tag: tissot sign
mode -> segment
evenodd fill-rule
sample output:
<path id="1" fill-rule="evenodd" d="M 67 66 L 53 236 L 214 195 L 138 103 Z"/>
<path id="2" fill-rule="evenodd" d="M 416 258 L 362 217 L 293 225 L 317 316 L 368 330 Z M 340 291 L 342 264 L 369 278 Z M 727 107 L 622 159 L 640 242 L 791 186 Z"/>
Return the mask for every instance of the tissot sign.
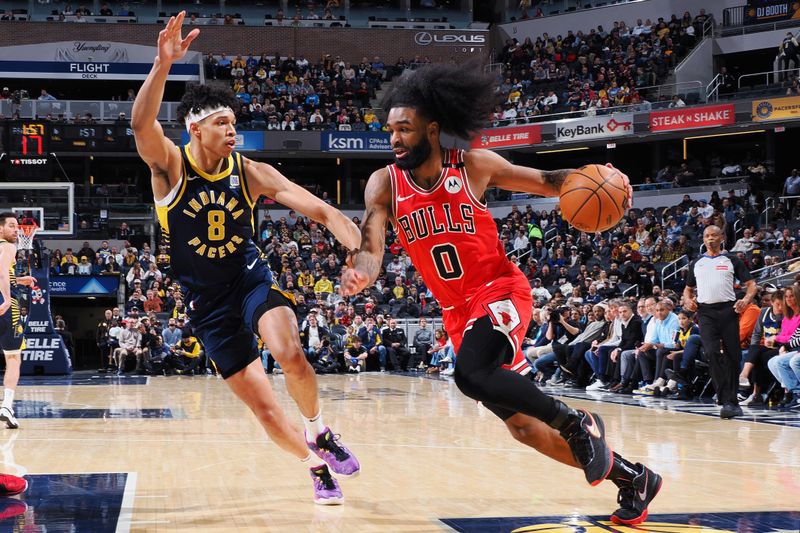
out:
<path id="1" fill-rule="evenodd" d="M 423 31 L 415 34 L 414 40 L 416 44 L 421 46 L 436 45 L 461 45 L 484 46 L 486 43 L 486 35 L 478 33 L 453 33 L 439 34 Z"/>
<path id="2" fill-rule="evenodd" d="M 556 123 L 556 140 L 560 142 L 577 141 L 591 139 L 613 137 L 633 134 L 633 113 L 617 113 L 612 115 L 607 115 L 560 121 Z"/>

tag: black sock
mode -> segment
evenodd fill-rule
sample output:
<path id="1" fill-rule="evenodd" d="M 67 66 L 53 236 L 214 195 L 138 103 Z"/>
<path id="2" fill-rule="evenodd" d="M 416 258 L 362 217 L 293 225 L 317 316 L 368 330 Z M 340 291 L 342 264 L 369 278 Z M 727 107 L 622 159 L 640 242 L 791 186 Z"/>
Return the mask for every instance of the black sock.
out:
<path id="1" fill-rule="evenodd" d="M 640 474 L 640 471 L 638 466 L 625 459 L 614 451 L 613 456 L 614 458 L 612 468 L 608 477 L 612 482 L 619 487 L 630 485 L 634 478 Z"/>
<path id="2" fill-rule="evenodd" d="M 567 426 L 571 424 L 577 416 L 581 416 L 578 412 L 568 406 L 559 400 L 553 400 L 556 407 L 556 414 L 551 418 L 542 420 L 552 427 L 560 432 Z"/>

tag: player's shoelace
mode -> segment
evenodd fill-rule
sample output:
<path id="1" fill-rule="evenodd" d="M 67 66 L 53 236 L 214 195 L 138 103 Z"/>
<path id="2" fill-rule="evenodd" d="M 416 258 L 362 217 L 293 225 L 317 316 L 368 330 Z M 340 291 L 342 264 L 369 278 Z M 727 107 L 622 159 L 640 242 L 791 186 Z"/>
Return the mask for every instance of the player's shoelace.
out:
<path id="1" fill-rule="evenodd" d="M 331 475 L 326 469 L 322 468 L 314 471 L 315 476 L 316 488 L 318 489 L 333 490 L 337 489 Z"/>
<path id="2" fill-rule="evenodd" d="M 576 458 L 583 466 L 590 464 L 594 457 L 594 448 L 591 437 L 583 426 L 583 418 L 576 421 L 577 427 L 568 429 L 569 435 L 567 439 Z"/>
<path id="3" fill-rule="evenodd" d="M 344 461 L 348 459 L 351 455 L 337 442 L 340 438 L 340 434 L 336 434 L 330 439 L 325 441 L 323 445 L 319 447 L 324 449 L 334 454 L 335 458 L 339 461 Z"/>
<path id="4" fill-rule="evenodd" d="M 621 508 L 628 509 L 635 509 L 635 489 L 632 483 L 625 487 L 620 488 L 617 497 L 617 501 Z"/>

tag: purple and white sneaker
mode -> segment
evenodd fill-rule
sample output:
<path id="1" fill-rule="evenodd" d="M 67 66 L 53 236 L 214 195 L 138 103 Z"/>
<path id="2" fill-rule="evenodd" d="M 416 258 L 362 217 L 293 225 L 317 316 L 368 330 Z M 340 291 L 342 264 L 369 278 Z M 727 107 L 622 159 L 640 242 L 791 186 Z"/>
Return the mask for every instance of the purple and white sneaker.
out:
<path id="1" fill-rule="evenodd" d="M 360 471 L 360 464 L 353 454 L 343 445 L 339 441 L 339 436 L 333 434 L 330 428 L 326 427 L 324 431 L 316 437 L 315 441 L 309 441 L 307 432 L 305 436 L 309 449 L 312 451 L 327 464 L 336 475 L 344 477 L 354 477 L 358 475 Z"/>
<path id="2" fill-rule="evenodd" d="M 310 472 L 314 485 L 314 503 L 320 505 L 339 505 L 344 503 L 344 498 L 338 483 L 331 475 L 326 464 L 321 466 L 310 468 Z"/>

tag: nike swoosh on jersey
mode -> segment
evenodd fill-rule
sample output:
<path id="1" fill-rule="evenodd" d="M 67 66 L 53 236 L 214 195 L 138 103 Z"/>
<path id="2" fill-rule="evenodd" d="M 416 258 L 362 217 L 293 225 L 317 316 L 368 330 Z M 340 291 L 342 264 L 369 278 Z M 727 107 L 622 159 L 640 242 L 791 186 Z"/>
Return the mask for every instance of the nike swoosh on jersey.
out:
<path id="1" fill-rule="evenodd" d="M 186 179 L 187 181 L 191 181 L 199 178 L 200 177 L 195 175 L 193 176 L 187 176 Z"/>
<path id="2" fill-rule="evenodd" d="M 412 194 L 408 196 L 399 196 L 397 197 L 397 201 L 400 202 L 407 200 L 414 197 L 416 195 Z"/>
<path id="3" fill-rule="evenodd" d="M 258 263 L 259 259 L 260 258 L 256 258 L 251 264 L 247 266 L 248 271 L 249 270 L 252 270 L 254 266 Z"/>

